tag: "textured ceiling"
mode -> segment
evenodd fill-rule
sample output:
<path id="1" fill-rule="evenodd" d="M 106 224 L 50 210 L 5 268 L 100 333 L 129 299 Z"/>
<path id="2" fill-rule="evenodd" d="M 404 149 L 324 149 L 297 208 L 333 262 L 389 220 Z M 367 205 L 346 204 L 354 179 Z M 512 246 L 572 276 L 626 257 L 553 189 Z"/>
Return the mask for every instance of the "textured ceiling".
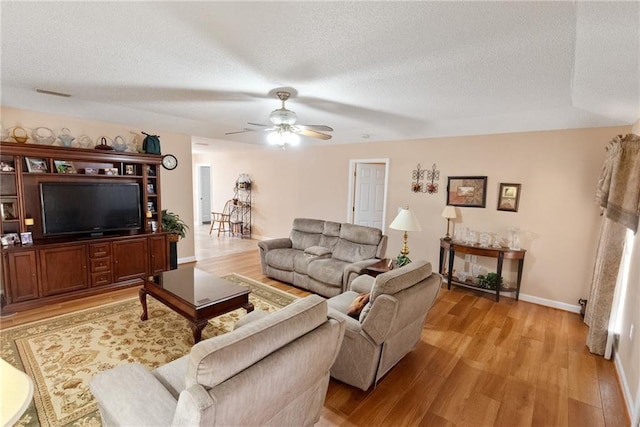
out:
<path id="1" fill-rule="evenodd" d="M 303 137 L 303 144 L 344 143 L 631 124 L 640 117 L 640 4 L 636 2 L 124 2 L 1 2 L 1 103 L 6 106 L 127 124 L 134 128 L 191 134 L 199 144 L 244 146 L 264 142 L 265 133 L 224 134 L 247 127 L 247 122 L 268 123 L 269 113 L 280 105 L 274 94 L 276 88 L 292 87 L 294 95 L 286 106 L 298 114 L 298 123 L 329 125 L 335 129 L 328 143 Z M 68 99 L 34 92 L 35 87 L 72 94 Z"/>

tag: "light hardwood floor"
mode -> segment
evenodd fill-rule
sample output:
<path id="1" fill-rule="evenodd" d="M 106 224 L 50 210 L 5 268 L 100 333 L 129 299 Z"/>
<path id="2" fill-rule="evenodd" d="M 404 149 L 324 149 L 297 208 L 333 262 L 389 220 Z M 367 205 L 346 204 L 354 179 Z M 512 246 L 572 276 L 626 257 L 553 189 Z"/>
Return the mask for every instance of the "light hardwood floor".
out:
<path id="1" fill-rule="evenodd" d="M 442 289 L 435 304 L 429 312 L 421 340 L 416 348 L 382 379 L 375 389 L 364 392 L 331 379 L 320 426 L 558 426 L 629 426 L 629 421 L 613 363 L 589 353 L 585 346 L 586 328 L 579 315 L 505 298 L 496 304 L 492 296 L 463 289 Z M 197 229 L 198 241 L 198 259 L 197 265 L 204 270 L 220 275 L 236 272 L 300 296 L 309 293 L 262 276 L 256 242 L 225 237 L 209 237 Z M 138 286 L 93 297 L 20 313 L 1 321 L 0 329 L 137 296 Z M 217 248 L 224 255 L 214 257 Z"/>

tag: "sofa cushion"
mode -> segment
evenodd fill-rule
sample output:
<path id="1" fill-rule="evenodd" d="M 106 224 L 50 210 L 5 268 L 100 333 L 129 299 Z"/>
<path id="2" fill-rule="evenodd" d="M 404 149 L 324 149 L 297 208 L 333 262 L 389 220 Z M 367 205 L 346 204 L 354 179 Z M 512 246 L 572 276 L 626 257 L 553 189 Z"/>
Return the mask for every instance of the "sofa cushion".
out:
<path id="1" fill-rule="evenodd" d="M 340 260 L 347 261 L 351 263 L 368 259 L 375 258 L 378 246 L 374 245 L 358 244 L 341 238 L 336 245 L 333 252 L 332 257 Z"/>
<path id="2" fill-rule="evenodd" d="M 199 342 L 192 347 L 187 367 L 186 387 L 196 384 L 206 387 L 213 387 L 219 384 L 296 339 L 304 335 L 327 321 L 327 304 L 325 299 L 317 295 L 311 295 L 294 302 L 278 311 L 246 324 L 232 332 Z"/>
<path id="3" fill-rule="evenodd" d="M 321 235 L 324 229 L 324 225 L 325 221 L 321 220 L 304 218 L 296 218 L 293 223 L 292 230 L 290 234 L 290 238 L 294 249 L 303 250 L 311 246 L 319 245 Z"/>
<path id="4" fill-rule="evenodd" d="M 289 271 L 294 271 L 294 260 L 295 256 L 302 253 L 300 250 L 289 248 L 285 248 L 281 249 L 277 249 L 271 250 L 265 254 L 265 260 L 269 266 L 277 269 Z"/>
<path id="5" fill-rule="evenodd" d="M 338 287 L 342 287 L 343 279 L 343 274 L 345 267 L 350 263 L 333 258 L 327 258 L 325 259 L 316 259 L 308 265 L 307 271 L 309 276 L 321 282 L 329 284 Z"/>
<path id="6" fill-rule="evenodd" d="M 336 222 L 326 221 L 325 223 L 323 232 L 320 238 L 320 246 L 323 246 L 333 250 L 339 238 L 340 232 L 341 224 Z"/>
<path id="7" fill-rule="evenodd" d="M 358 225 L 345 223 L 341 225 L 340 234 L 340 238 L 345 239 L 351 242 L 368 245 L 378 245 L 382 236 L 382 230 L 372 227 Z"/>

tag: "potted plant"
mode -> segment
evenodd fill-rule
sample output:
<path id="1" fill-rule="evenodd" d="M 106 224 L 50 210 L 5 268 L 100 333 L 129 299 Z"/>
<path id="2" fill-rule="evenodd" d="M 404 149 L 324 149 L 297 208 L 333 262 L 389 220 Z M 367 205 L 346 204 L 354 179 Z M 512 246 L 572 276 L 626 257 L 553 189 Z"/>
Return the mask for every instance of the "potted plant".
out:
<path id="1" fill-rule="evenodd" d="M 486 289 L 490 289 L 495 290 L 498 286 L 503 284 L 502 278 L 495 273 L 491 272 L 484 275 L 478 275 L 478 286 Z"/>
<path id="2" fill-rule="evenodd" d="M 170 240 L 172 242 L 176 242 L 185 237 L 186 236 L 186 232 L 189 228 L 187 224 L 176 214 L 165 209 L 162 209 L 162 227 L 163 231 L 171 233 Z"/>

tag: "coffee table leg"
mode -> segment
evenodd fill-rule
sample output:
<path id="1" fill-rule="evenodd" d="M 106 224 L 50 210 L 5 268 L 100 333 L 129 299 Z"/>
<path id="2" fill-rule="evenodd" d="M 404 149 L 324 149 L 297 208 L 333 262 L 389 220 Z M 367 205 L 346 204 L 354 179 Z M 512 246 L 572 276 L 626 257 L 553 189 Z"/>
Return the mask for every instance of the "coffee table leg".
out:
<path id="1" fill-rule="evenodd" d="M 140 318 L 142 322 L 143 321 L 146 321 L 148 318 L 147 306 L 146 297 L 147 294 L 144 288 L 139 289 L 139 298 L 142 306 L 143 312 Z"/>
<path id="2" fill-rule="evenodd" d="M 254 310 L 254 306 L 251 302 L 247 302 L 246 304 L 242 306 L 247 312 L 248 313 L 252 312 Z"/>
<path id="3" fill-rule="evenodd" d="M 208 324 L 208 320 L 205 320 L 198 323 L 193 322 L 189 322 L 193 333 L 194 343 L 195 344 L 199 342 L 201 340 L 202 336 L 202 331 L 207 324 Z"/>

